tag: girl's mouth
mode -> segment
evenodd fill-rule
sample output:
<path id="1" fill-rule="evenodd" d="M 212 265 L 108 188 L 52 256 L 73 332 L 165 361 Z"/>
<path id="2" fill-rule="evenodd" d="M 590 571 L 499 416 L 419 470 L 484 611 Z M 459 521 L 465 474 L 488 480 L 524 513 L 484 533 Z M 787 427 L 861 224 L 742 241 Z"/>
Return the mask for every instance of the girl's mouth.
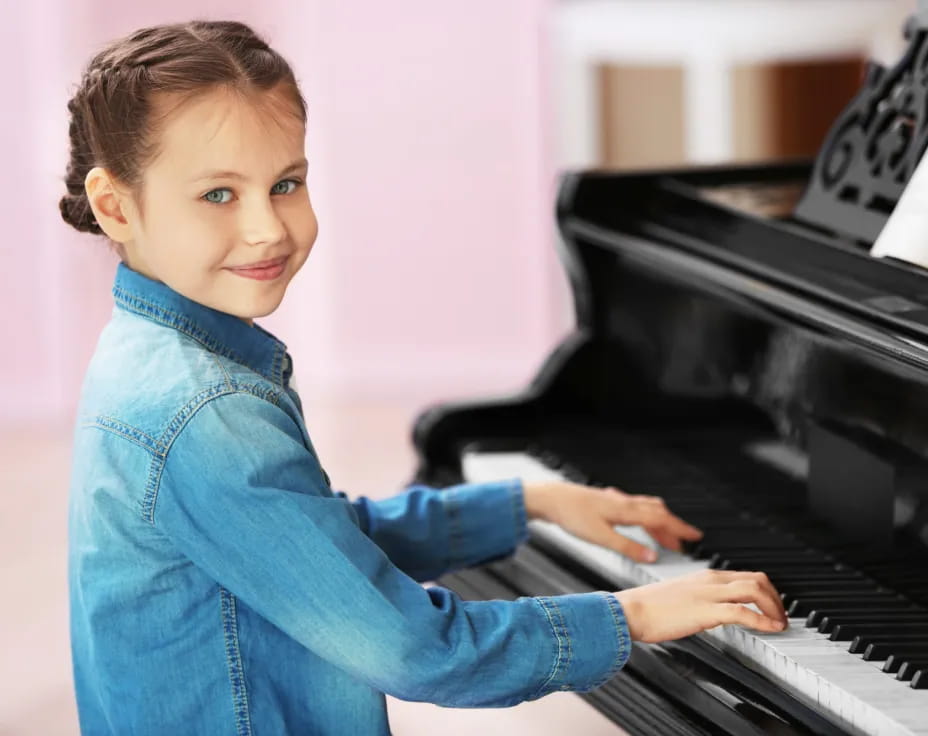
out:
<path id="1" fill-rule="evenodd" d="M 272 280 L 277 278 L 284 272 L 287 260 L 289 256 L 282 257 L 246 266 L 229 268 L 228 270 L 237 275 L 257 280 Z"/>

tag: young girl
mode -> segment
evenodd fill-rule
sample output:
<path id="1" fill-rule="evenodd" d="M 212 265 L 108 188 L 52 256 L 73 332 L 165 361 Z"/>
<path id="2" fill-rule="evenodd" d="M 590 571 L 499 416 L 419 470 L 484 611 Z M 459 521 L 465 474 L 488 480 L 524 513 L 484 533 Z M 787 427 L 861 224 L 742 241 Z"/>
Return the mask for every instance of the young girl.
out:
<path id="1" fill-rule="evenodd" d="M 662 545 L 675 549 L 701 533 L 669 513 L 660 500 L 572 484 L 524 484 L 517 479 L 437 490 L 417 485 L 384 502 L 332 491 L 306 430 L 285 344 L 252 321 L 273 312 L 312 249 L 318 227 L 304 181 L 305 104 L 288 64 L 244 24 L 201 21 L 140 29 L 93 57 L 69 106 L 71 155 L 60 213 L 76 229 L 105 235 L 119 253 L 112 318 L 103 331 L 83 386 L 75 439 L 71 490 L 69 570 L 73 666 L 81 727 L 86 734 L 389 734 L 384 694 L 447 706 L 508 706 L 561 690 L 588 691 L 609 680 L 627 661 L 631 640 L 658 641 L 684 636 L 723 623 L 740 623 L 766 631 L 780 630 L 787 621 L 775 591 L 761 573 L 714 572 L 624 591 L 467 602 L 446 589 L 419 585 L 451 570 L 510 554 L 527 535 L 526 519 L 544 517 L 583 538 L 643 559 L 645 550 L 613 532 L 615 524 L 643 524 Z"/>

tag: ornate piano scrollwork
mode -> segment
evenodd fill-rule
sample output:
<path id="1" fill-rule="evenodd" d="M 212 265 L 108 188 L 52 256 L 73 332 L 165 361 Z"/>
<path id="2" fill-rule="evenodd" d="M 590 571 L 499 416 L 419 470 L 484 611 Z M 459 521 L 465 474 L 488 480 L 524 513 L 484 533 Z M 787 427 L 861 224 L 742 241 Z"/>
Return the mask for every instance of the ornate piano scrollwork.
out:
<path id="1" fill-rule="evenodd" d="M 928 30 L 913 20 L 906 25 L 907 49 L 895 66 L 889 69 L 870 63 L 861 89 L 833 124 L 817 156 L 809 183 L 795 212 L 797 218 L 807 223 L 870 245 L 879 233 L 893 209 L 928 144 Z"/>

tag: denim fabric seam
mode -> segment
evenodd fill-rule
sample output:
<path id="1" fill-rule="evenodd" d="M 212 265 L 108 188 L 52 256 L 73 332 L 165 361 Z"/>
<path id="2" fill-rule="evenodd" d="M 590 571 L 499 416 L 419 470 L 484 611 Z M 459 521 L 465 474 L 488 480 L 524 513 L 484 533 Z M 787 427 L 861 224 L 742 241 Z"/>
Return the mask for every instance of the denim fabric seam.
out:
<path id="1" fill-rule="evenodd" d="M 617 657 L 614 664 L 601 679 L 593 684 L 589 689 L 596 689 L 612 679 L 615 675 L 625 664 L 630 654 L 631 643 L 621 604 L 614 594 L 604 591 L 600 591 L 607 601 L 614 620 L 618 645 Z"/>
<path id="2" fill-rule="evenodd" d="M 561 668 L 561 663 L 563 648 L 562 640 L 560 635 L 548 609 L 546 602 L 551 598 L 541 597 L 533 597 L 530 600 L 537 604 L 541 609 L 548 621 L 555 636 L 557 643 L 557 654 L 551 670 L 545 679 L 533 694 L 526 699 L 533 700 L 544 694 L 547 687 L 554 680 Z"/>
<path id="3" fill-rule="evenodd" d="M 142 513 L 145 520 L 154 527 L 154 514 L 161 477 L 167 458 L 173 443 L 197 412 L 209 402 L 222 396 L 240 393 L 266 401 L 279 408 L 279 404 L 256 392 L 257 386 L 234 382 L 231 387 L 220 385 L 203 390 L 184 405 L 174 416 L 165 431 L 162 440 L 165 447 L 164 454 L 157 459 L 161 462 L 153 462 L 149 474 L 148 482 L 142 503 Z"/>
<path id="4" fill-rule="evenodd" d="M 194 325 L 189 319 L 174 311 L 148 301 L 135 295 L 130 295 L 118 287 L 114 286 L 113 293 L 122 308 L 170 328 L 174 329 L 192 339 L 210 351 L 231 359 L 240 364 L 254 370 L 241 355 L 232 349 L 216 340 Z"/>
<path id="5" fill-rule="evenodd" d="M 275 380 L 275 383 L 279 383 L 283 387 L 283 359 L 286 352 L 278 348 L 280 347 L 275 345 L 272 368 L 272 374 Z"/>
<path id="6" fill-rule="evenodd" d="M 226 385 L 230 390 L 233 388 L 233 382 L 230 375 L 223 364 L 219 357 L 216 353 L 211 352 L 210 355 L 215 363 L 222 373 L 225 379 Z"/>
<path id="7" fill-rule="evenodd" d="M 142 516 L 150 525 L 155 526 L 154 513 L 162 472 L 167 459 L 167 455 L 174 441 L 187 421 L 203 406 L 211 399 L 221 395 L 235 393 L 224 385 L 219 385 L 203 390 L 182 406 L 169 423 L 163 434 L 166 448 L 165 453 L 152 463 L 149 473 L 148 481 L 142 501 Z"/>
<path id="8" fill-rule="evenodd" d="M 81 428 L 97 428 L 117 435 L 161 457 L 166 451 L 159 441 L 151 437 L 146 433 L 129 424 L 105 415 L 98 415 L 94 420 L 83 423 Z M 148 444 L 142 440 L 148 440 Z"/>
<path id="9" fill-rule="evenodd" d="M 237 736 L 252 736 L 247 692 L 238 636 L 235 597 L 231 592 L 220 586 L 220 606 L 228 672 L 233 705 L 233 710 L 235 715 Z"/>
<path id="10" fill-rule="evenodd" d="M 554 608 L 560 622 L 560 627 L 567 645 L 567 654 L 566 661 L 563 667 L 565 675 L 570 671 L 570 666 L 572 659 L 572 646 L 571 639 L 564 620 L 562 611 L 555 598 L 551 598 L 550 601 Z M 566 682 L 560 686 L 560 690 L 567 690 L 571 689 L 570 684 Z"/>

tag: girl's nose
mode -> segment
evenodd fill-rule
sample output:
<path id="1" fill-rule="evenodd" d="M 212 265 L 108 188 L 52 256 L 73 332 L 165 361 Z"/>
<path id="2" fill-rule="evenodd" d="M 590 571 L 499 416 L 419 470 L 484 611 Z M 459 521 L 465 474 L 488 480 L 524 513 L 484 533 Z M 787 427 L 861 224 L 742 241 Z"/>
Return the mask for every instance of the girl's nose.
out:
<path id="1" fill-rule="evenodd" d="M 284 238 L 286 231 L 282 220 L 275 210 L 272 202 L 265 203 L 254 203 L 249 207 L 243 208 L 242 219 L 243 238 L 248 244 L 260 245 L 277 242 Z"/>

